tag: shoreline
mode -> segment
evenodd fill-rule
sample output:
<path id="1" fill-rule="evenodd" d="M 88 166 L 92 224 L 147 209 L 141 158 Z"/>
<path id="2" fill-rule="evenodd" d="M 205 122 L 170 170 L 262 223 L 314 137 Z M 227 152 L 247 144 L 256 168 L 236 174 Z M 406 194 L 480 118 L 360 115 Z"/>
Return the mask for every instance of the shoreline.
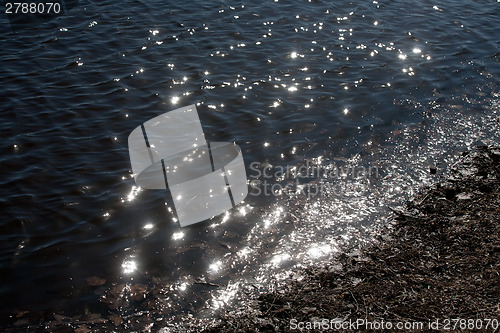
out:
<path id="1" fill-rule="evenodd" d="M 339 263 L 319 268 L 304 269 L 302 279 L 292 279 L 283 287 L 271 293 L 260 295 L 249 308 L 223 315 L 218 324 L 203 331 L 207 333 L 218 332 L 283 332 L 340 330 L 346 332 L 378 330 L 389 331 L 462 331 L 466 330 L 497 331 L 500 319 L 500 147 L 477 146 L 474 150 L 463 153 L 463 160 L 452 168 L 447 178 L 425 190 L 408 203 L 405 211 L 394 211 L 395 215 L 381 233 L 377 242 L 360 252 L 339 255 Z"/>
<path id="2" fill-rule="evenodd" d="M 447 176 L 413 198 L 404 211 L 395 211 L 381 230 L 375 242 L 359 251 L 344 253 L 324 267 L 312 266 L 301 271 L 272 292 L 251 297 L 246 307 L 222 314 L 219 318 L 208 320 L 187 320 L 183 328 L 169 326 L 160 329 L 156 326 L 154 317 L 147 314 L 122 316 L 115 313 L 87 313 L 71 317 L 54 314 L 36 314 L 18 310 L 12 313 L 12 324 L 4 328 L 5 332 L 35 331 L 40 332 L 66 332 L 70 333 L 147 331 L 158 332 L 307 332 L 406 331 L 410 332 L 465 331 L 498 331 L 500 319 L 500 146 L 480 146 L 464 153 L 461 161 L 452 166 Z M 132 285 L 129 296 L 135 300 L 146 300 L 146 285 Z M 119 289 L 117 285 L 107 295 L 120 307 Z M 96 278 L 88 281 L 89 285 L 97 288 L 106 282 Z M 398 323 L 412 326 L 397 328 Z"/>

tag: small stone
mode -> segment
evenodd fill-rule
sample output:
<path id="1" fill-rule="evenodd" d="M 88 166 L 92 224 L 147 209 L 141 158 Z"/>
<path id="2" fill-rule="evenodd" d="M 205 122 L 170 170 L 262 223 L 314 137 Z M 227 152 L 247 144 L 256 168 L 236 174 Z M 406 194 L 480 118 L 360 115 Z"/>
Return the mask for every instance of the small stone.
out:
<path id="1" fill-rule="evenodd" d="M 431 174 L 436 174 L 437 172 L 437 167 L 435 166 L 430 166 L 430 167 L 429 169 Z"/>
<path id="2" fill-rule="evenodd" d="M 54 313 L 53 316 L 56 321 L 56 322 L 60 323 L 66 321 L 68 321 L 70 318 L 69 317 L 57 314 Z"/>
<path id="3" fill-rule="evenodd" d="M 316 307 L 306 307 L 302 308 L 301 312 L 305 314 L 307 314 L 312 313 L 316 311 Z"/>
<path id="4" fill-rule="evenodd" d="M 97 277 L 93 276 L 95 277 L 90 277 L 86 279 L 89 286 L 95 287 L 103 285 L 106 283 L 106 279 Z"/>
<path id="5" fill-rule="evenodd" d="M 469 193 L 461 193 L 457 195 L 457 200 L 468 200 L 472 199 L 472 195 Z"/>
<path id="6" fill-rule="evenodd" d="M 80 326 L 73 331 L 76 333 L 90 333 L 91 331 L 87 325 L 78 325 Z"/>
<path id="7" fill-rule="evenodd" d="M 29 313 L 29 311 L 23 310 L 19 310 L 15 311 L 15 314 L 16 318 L 19 318 Z"/>
<path id="8" fill-rule="evenodd" d="M 341 263 L 337 263 L 337 264 L 332 265 L 328 267 L 328 272 L 333 273 L 337 273 L 341 271 L 343 267 Z"/>
<path id="9" fill-rule="evenodd" d="M 116 315 L 113 315 L 109 317 L 110 321 L 116 326 L 120 326 L 122 324 L 123 320 L 120 316 Z"/>
<path id="10" fill-rule="evenodd" d="M 29 324 L 29 320 L 27 319 L 21 319 L 17 320 L 14 324 L 15 327 L 27 326 Z"/>
<path id="11" fill-rule="evenodd" d="M 145 298 L 146 294 L 147 287 L 144 285 L 140 284 L 136 284 L 131 287 L 131 296 L 135 301 L 139 301 Z"/>
<path id="12" fill-rule="evenodd" d="M 353 286 L 355 286 L 362 282 L 364 280 L 357 278 L 353 277 L 351 280 Z"/>

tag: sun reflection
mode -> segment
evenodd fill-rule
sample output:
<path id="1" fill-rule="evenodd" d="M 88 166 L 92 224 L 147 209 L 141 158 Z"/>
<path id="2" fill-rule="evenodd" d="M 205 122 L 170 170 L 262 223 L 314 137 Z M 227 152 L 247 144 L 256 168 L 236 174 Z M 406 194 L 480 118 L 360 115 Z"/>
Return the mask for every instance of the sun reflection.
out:
<path id="1" fill-rule="evenodd" d="M 127 259 L 129 260 L 124 260 L 124 262 L 122 264 L 122 269 L 124 274 L 130 274 L 137 270 L 138 267 L 137 266 L 136 262 L 133 260 Z"/>
<path id="2" fill-rule="evenodd" d="M 275 211 L 273 213 L 275 217 L 280 217 L 281 215 L 284 211 L 283 207 L 279 206 L 280 207 L 277 207 Z"/>
<path id="3" fill-rule="evenodd" d="M 224 215 L 222 220 L 221 223 L 224 223 L 228 221 L 230 217 L 230 213 L 228 212 L 227 211 Z"/>
<path id="4" fill-rule="evenodd" d="M 181 291 L 185 291 L 187 289 L 188 283 L 186 282 L 184 282 L 180 284 L 178 288 L 180 292 Z"/>
<path id="5" fill-rule="evenodd" d="M 252 251 L 251 252 L 250 248 L 246 247 L 242 249 L 238 252 L 238 256 L 244 258 L 248 257 L 248 256 Z"/>
<path id="6" fill-rule="evenodd" d="M 219 295 L 214 297 L 213 302 L 213 308 L 216 309 L 222 308 L 225 305 L 229 303 L 235 298 L 239 289 L 239 282 L 237 282 L 233 284 L 229 283 L 226 289 L 222 291 L 221 291 Z"/>
<path id="7" fill-rule="evenodd" d="M 332 250 L 330 246 L 326 244 L 322 245 L 315 245 L 309 248 L 307 252 L 310 257 L 313 258 L 318 258 L 326 255 L 332 252 Z"/>
<path id="8" fill-rule="evenodd" d="M 184 232 L 175 232 L 177 233 L 173 233 L 172 238 L 173 240 L 177 240 L 182 239 L 184 238 L 185 234 Z"/>
<path id="9" fill-rule="evenodd" d="M 274 266 L 278 266 L 282 263 L 290 259 L 290 255 L 288 254 L 279 254 L 277 255 L 276 255 L 272 258 L 271 262 Z"/>
<path id="10" fill-rule="evenodd" d="M 209 272 L 211 272 L 215 273 L 219 271 L 221 269 L 222 263 L 221 261 L 217 261 L 209 265 Z"/>
<path id="11" fill-rule="evenodd" d="M 130 193 L 127 195 L 127 199 L 129 202 L 134 200 L 136 196 L 137 196 L 141 189 L 140 187 L 136 186 L 132 186 Z"/>

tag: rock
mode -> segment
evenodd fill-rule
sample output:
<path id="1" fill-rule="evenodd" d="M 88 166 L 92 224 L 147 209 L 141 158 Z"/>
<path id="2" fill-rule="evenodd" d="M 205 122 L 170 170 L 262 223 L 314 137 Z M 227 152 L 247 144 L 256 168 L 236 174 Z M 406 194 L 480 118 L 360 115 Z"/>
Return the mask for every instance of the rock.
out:
<path id="1" fill-rule="evenodd" d="M 341 263 L 339 263 L 329 266 L 328 271 L 328 272 L 332 273 L 336 273 L 342 271 L 343 266 L 342 265 Z"/>
<path id="2" fill-rule="evenodd" d="M 119 316 L 117 315 L 113 315 L 109 317 L 109 319 L 115 326 L 119 326 L 123 323 L 123 319 Z"/>
<path id="3" fill-rule="evenodd" d="M 90 277 L 86 279 L 88 285 L 94 287 L 96 287 L 104 285 L 106 283 L 106 279 L 97 277 L 93 276 L 95 277 Z"/>
<path id="4" fill-rule="evenodd" d="M 146 292 L 147 288 L 145 285 L 140 284 L 136 284 L 132 286 L 130 291 L 132 299 L 136 301 L 144 300 Z"/>
<path id="5" fill-rule="evenodd" d="M 61 323 L 65 321 L 70 321 L 71 318 L 66 316 L 61 315 L 54 313 L 53 316 L 55 319 L 57 323 Z"/>
<path id="6" fill-rule="evenodd" d="M 315 307 L 306 307 L 302 308 L 301 312 L 305 314 L 307 314 L 315 312 L 318 309 Z"/>
<path id="7" fill-rule="evenodd" d="M 78 325 L 80 326 L 73 331 L 76 333 L 90 333 L 91 331 L 87 325 Z"/>
<path id="8" fill-rule="evenodd" d="M 472 199 L 472 195 L 469 193 L 461 193 L 459 194 L 458 194 L 456 198 L 458 199 L 456 200 L 468 200 Z"/>
<path id="9" fill-rule="evenodd" d="M 18 318 L 19 318 L 29 313 L 29 311 L 23 310 L 16 310 L 14 313 L 17 319 Z"/>
<path id="10" fill-rule="evenodd" d="M 27 326 L 29 324 L 29 320 L 27 319 L 21 319 L 17 320 L 14 324 L 15 327 Z"/>
<path id="11" fill-rule="evenodd" d="M 98 323 L 102 323 L 107 321 L 106 319 L 102 318 L 100 313 L 90 313 L 87 315 L 87 319 L 86 322 L 92 324 Z"/>

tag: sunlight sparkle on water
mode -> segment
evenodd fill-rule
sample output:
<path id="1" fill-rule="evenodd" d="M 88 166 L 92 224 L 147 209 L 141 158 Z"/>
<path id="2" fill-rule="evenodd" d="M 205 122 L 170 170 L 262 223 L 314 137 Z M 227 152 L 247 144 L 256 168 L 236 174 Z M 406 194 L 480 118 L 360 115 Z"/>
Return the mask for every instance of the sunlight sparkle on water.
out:
<path id="1" fill-rule="evenodd" d="M 284 211 L 283 207 L 279 206 L 280 207 L 277 207 L 275 211 L 273 213 L 275 217 L 277 217 L 281 216 L 281 215 Z"/>
<path id="2" fill-rule="evenodd" d="M 230 217 L 230 213 L 228 212 L 227 211 L 224 215 L 223 219 L 222 219 L 221 223 L 224 223 L 228 221 Z"/>
<path id="3" fill-rule="evenodd" d="M 216 309 L 220 308 L 229 303 L 234 299 L 239 289 L 239 282 L 237 282 L 233 284 L 230 283 L 225 290 L 221 291 L 220 294 L 213 299 L 213 307 Z"/>
<path id="4" fill-rule="evenodd" d="M 209 270 L 210 272 L 214 272 L 215 273 L 219 271 L 222 265 L 222 263 L 221 261 L 217 261 L 209 265 Z"/>
<path id="5" fill-rule="evenodd" d="M 177 233 L 173 233 L 172 238 L 173 240 L 177 240 L 181 239 L 185 236 L 184 232 L 175 232 Z"/>
<path id="6" fill-rule="evenodd" d="M 278 266 L 285 261 L 288 261 L 286 260 L 290 259 L 290 255 L 285 253 L 286 254 L 281 254 L 275 255 L 271 261 L 272 264 L 276 266 Z"/>
<path id="7" fill-rule="evenodd" d="M 130 193 L 127 195 L 127 199 L 129 202 L 134 200 L 136 196 L 137 196 L 141 189 L 140 187 L 136 186 L 132 186 Z"/>
<path id="8" fill-rule="evenodd" d="M 180 284 L 178 288 L 180 291 L 185 291 L 187 289 L 188 283 L 186 282 L 184 282 Z"/>
<path id="9" fill-rule="evenodd" d="M 315 245 L 309 248 L 307 252 L 310 257 L 313 258 L 318 258 L 326 255 L 331 252 L 332 252 L 332 250 L 330 246 L 326 244 L 322 245 Z"/>
<path id="10" fill-rule="evenodd" d="M 246 209 L 244 208 L 246 207 L 240 207 L 239 209 L 239 213 L 243 216 L 245 216 L 247 213 Z"/>
<path id="11" fill-rule="evenodd" d="M 136 262 L 132 260 L 125 260 L 122 264 L 123 273 L 126 274 L 130 274 L 137 270 L 138 267 L 137 266 Z"/>
<path id="12" fill-rule="evenodd" d="M 246 258 L 252 251 L 251 252 L 250 248 L 246 247 L 242 249 L 238 252 L 238 256 L 243 257 L 241 258 Z"/>
<path id="13" fill-rule="evenodd" d="M 154 225 L 151 223 L 149 223 L 145 225 L 144 224 L 143 229 L 148 230 L 150 230 L 154 228 Z"/>

